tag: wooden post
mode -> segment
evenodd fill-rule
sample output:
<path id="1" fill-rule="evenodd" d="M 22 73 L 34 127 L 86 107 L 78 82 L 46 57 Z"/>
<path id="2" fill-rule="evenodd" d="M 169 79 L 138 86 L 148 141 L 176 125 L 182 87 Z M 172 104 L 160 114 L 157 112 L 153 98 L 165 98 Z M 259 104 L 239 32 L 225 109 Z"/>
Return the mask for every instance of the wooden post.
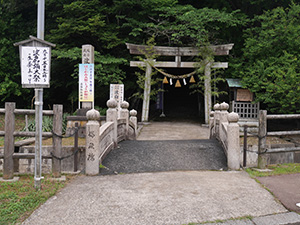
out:
<path id="1" fill-rule="evenodd" d="M 150 100 L 151 84 L 151 78 L 152 68 L 150 64 L 151 63 L 149 59 L 147 59 L 146 68 L 145 82 L 144 91 L 143 103 L 142 114 L 142 122 L 146 122 L 148 121 L 149 113 Z"/>
<path id="2" fill-rule="evenodd" d="M 56 135 L 63 135 L 62 134 L 62 122 L 63 106 L 61 105 L 54 105 L 53 108 L 53 114 L 54 112 L 53 119 L 53 131 L 55 135 L 53 135 L 53 155 L 59 158 L 61 158 L 62 154 L 62 138 L 58 136 Z M 52 159 L 52 171 L 53 175 L 55 178 L 59 178 L 61 175 L 61 160 L 54 157 Z"/>
<path id="3" fill-rule="evenodd" d="M 258 168 L 262 169 L 266 168 L 267 160 L 265 153 L 266 149 L 266 145 L 267 127 L 267 111 L 265 110 L 260 110 L 259 113 L 259 130 L 258 137 L 259 135 L 258 152 Z"/>
<path id="4" fill-rule="evenodd" d="M 78 157 L 78 128 L 79 130 L 78 126 L 78 122 L 75 123 L 75 127 L 76 131 L 75 129 L 74 144 L 74 153 L 75 151 L 74 158 L 74 172 L 77 172 L 78 168 L 78 160 L 79 162 Z"/>
<path id="5" fill-rule="evenodd" d="M 5 103 L 5 129 L 4 150 L 4 156 L 3 175 L 3 179 L 13 179 L 14 175 L 14 164 L 13 160 L 14 148 L 14 135 L 13 135 L 15 128 L 15 117 L 14 113 L 15 107 L 15 103 Z"/>

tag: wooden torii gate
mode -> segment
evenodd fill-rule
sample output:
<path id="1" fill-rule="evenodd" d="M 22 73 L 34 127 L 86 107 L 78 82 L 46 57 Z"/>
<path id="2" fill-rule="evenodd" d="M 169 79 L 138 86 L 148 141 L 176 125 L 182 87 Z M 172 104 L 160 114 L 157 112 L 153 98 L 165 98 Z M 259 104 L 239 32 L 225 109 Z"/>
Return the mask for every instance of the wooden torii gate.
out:
<path id="1" fill-rule="evenodd" d="M 190 47 L 169 47 L 157 46 L 151 47 L 144 45 L 138 45 L 126 43 L 127 49 L 130 49 L 130 54 L 139 55 L 145 55 L 149 50 L 153 54 L 160 56 L 175 56 L 175 61 L 171 62 L 163 61 L 155 61 L 147 63 L 148 59 L 145 60 L 145 62 L 139 61 L 130 61 L 130 67 L 146 67 L 145 83 L 143 103 L 142 116 L 142 122 L 148 121 L 150 100 L 151 82 L 152 64 L 156 67 L 165 68 L 195 68 L 196 62 L 182 62 L 181 59 L 182 56 L 195 56 L 199 55 L 200 51 L 198 48 Z M 211 93 L 211 68 L 228 68 L 228 62 L 215 62 L 213 63 L 207 63 L 205 67 L 204 74 L 206 76 L 205 83 L 205 92 L 204 96 L 205 106 L 205 123 L 208 124 L 209 122 L 209 117 L 211 110 L 212 106 Z M 234 44 L 226 44 L 224 45 L 215 45 L 209 46 L 213 52 L 215 56 L 229 55 L 229 51 L 231 50 Z"/>

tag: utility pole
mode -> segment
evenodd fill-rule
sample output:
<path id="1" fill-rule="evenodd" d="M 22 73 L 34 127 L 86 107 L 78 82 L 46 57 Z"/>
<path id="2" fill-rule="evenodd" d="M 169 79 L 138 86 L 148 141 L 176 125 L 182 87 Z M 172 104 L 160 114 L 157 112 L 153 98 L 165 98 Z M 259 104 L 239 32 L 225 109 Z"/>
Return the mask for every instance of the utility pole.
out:
<path id="1" fill-rule="evenodd" d="M 42 170 L 42 122 L 43 100 L 43 88 L 35 88 L 35 122 L 36 126 L 35 137 L 35 168 L 34 185 L 36 190 L 40 190 L 41 188 Z M 38 0 L 38 5 L 37 26 L 37 38 L 44 40 L 44 31 L 45 9 L 45 1 L 43 0 Z"/>

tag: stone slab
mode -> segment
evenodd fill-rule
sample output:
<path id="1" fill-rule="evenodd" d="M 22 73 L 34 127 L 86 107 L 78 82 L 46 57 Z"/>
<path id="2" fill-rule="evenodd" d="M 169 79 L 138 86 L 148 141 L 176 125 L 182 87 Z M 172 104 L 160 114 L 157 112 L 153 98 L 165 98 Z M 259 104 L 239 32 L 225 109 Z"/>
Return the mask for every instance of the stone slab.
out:
<path id="1" fill-rule="evenodd" d="M 214 223 L 205 223 L 205 225 L 254 225 L 254 223 L 249 219 L 245 220 L 231 220 L 225 221 Z"/>
<path id="2" fill-rule="evenodd" d="M 49 180 L 53 181 L 57 181 L 62 182 L 66 181 L 66 176 L 62 175 L 64 176 L 62 176 L 58 178 L 49 178 Z"/>
<path id="3" fill-rule="evenodd" d="M 13 177 L 13 179 L 3 179 L 1 176 L 0 181 L 1 182 L 17 182 L 19 179 L 19 177 L 15 177 L 17 176 Z"/>
<path id="4" fill-rule="evenodd" d="M 182 140 L 203 139 L 208 139 L 209 137 L 209 128 L 207 127 L 201 126 L 201 124 L 184 122 L 152 122 L 148 124 L 144 124 L 142 131 L 138 137 L 137 140 Z"/>
<path id="5" fill-rule="evenodd" d="M 294 212 L 288 212 L 290 213 L 286 213 L 274 215 L 270 215 L 261 217 L 253 218 L 252 221 L 257 225 L 299 225 L 300 223 L 300 215 Z"/>
<path id="6" fill-rule="evenodd" d="M 244 172 L 192 171 L 178 171 L 176 172 L 146 173 L 91 177 L 80 176 L 73 180 L 60 192 L 35 211 L 23 224 L 73 224 L 115 224 L 172 225 L 177 225 L 222 220 L 247 216 L 255 217 L 287 212 L 285 208 L 275 200 L 273 196 Z"/>

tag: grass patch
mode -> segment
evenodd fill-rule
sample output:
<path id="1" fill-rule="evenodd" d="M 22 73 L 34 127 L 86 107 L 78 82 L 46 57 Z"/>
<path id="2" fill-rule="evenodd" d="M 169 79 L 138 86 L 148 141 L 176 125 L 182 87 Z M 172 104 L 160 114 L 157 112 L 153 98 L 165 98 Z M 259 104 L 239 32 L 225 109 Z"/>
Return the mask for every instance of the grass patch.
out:
<path id="1" fill-rule="evenodd" d="M 261 172 L 256 170 L 252 168 L 247 168 L 245 171 L 252 177 L 261 177 L 277 175 L 288 174 L 300 173 L 300 163 L 290 163 L 286 164 L 283 164 L 269 165 L 268 164 L 267 169 L 273 170 L 269 172 Z"/>
<path id="2" fill-rule="evenodd" d="M 25 115 L 15 115 L 15 130 L 18 131 L 26 131 L 26 128 Z M 43 132 L 50 132 L 52 131 L 52 127 L 53 121 L 52 117 L 47 116 L 43 116 Z M 28 127 L 27 127 L 29 131 L 35 131 L 35 119 L 34 115 L 29 115 L 28 118 Z M 5 116 L 4 114 L 0 114 L 0 131 L 4 131 L 5 129 Z M 72 145 L 74 145 L 74 137 L 72 138 L 64 138 L 63 141 L 63 145 L 67 146 Z M 70 115 L 71 114 L 65 113 L 63 115 L 63 128 L 62 132 L 65 133 L 66 129 L 67 123 L 66 117 Z M 43 141 L 43 145 L 52 145 L 52 139 Z M 0 137 L 0 147 L 4 147 L 4 137 Z M 85 139 L 80 139 L 79 137 L 79 145 L 85 145 Z M 26 139 L 26 137 L 15 137 L 15 142 L 17 141 Z"/>
<path id="3" fill-rule="evenodd" d="M 32 212 L 42 204 L 49 198 L 54 195 L 62 188 L 63 188 L 66 182 L 51 181 L 49 179 L 51 175 L 46 175 L 44 180 L 42 180 L 41 189 L 40 191 L 36 191 L 34 187 L 34 179 L 33 175 L 21 175 L 19 181 L 13 183 L 7 182 L 0 182 L 0 224 L 13 224 L 20 223 L 26 219 Z M 73 177 L 71 176 L 67 176 L 67 182 Z"/>

